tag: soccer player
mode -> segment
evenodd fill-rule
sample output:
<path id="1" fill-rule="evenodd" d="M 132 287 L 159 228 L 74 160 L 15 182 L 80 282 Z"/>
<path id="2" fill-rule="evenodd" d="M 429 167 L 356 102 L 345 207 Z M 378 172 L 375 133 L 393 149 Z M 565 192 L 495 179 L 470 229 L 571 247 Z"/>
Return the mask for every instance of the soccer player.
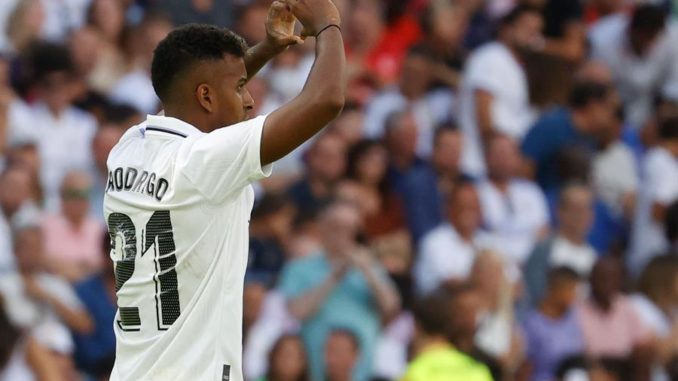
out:
<path id="1" fill-rule="evenodd" d="M 114 262 L 118 303 L 115 326 L 117 341 L 116 361 L 111 377 L 112 381 L 185 380 L 242 381 L 241 354 L 243 280 L 246 266 L 248 245 L 248 224 L 254 196 L 250 183 L 270 174 L 270 164 L 288 153 L 315 134 L 339 113 L 343 106 L 345 89 L 345 58 L 338 11 L 330 0 L 286 0 L 274 3 L 269 11 L 266 40 L 248 50 L 242 38 L 228 30 L 202 25 L 189 25 L 174 30 L 156 48 L 152 65 L 152 83 L 164 109 L 164 116 L 148 116 L 146 121 L 129 129 L 113 149 L 108 160 L 108 180 L 104 208 L 112 244 L 111 258 Z M 254 102 L 246 88 L 247 81 L 273 56 L 300 39 L 292 33 L 296 17 L 304 27 L 302 34 L 316 38 L 316 59 L 303 90 L 296 98 L 266 116 L 247 119 Z"/>

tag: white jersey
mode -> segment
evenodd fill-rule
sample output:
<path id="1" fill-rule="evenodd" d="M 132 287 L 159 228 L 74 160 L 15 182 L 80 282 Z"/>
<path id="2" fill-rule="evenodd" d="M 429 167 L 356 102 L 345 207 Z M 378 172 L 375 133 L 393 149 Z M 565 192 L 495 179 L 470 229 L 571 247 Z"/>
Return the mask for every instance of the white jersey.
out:
<path id="1" fill-rule="evenodd" d="M 108 159 L 108 180 L 104 204 L 104 212 L 113 244 L 111 257 L 115 264 L 118 309 L 114 325 L 117 340 L 116 361 L 111 377 L 112 381 L 185 380 L 242 381 L 242 313 L 243 283 L 247 260 L 249 219 L 255 196 L 250 182 L 270 175 L 270 167 L 261 167 L 259 150 L 265 116 L 206 133 L 178 119 L 160 116 L 149 116 L 145 122 L 128 130 L 113 149 Z"/>

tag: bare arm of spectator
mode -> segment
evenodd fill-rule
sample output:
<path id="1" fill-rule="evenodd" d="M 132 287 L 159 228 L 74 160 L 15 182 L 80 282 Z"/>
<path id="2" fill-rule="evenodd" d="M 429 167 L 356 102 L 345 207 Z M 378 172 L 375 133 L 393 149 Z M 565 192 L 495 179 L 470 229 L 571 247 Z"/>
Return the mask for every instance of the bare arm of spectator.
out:
<path id="1" fill-rule="evenodd" d="M 474 99 L 478 132 L 484 147 L 486 142 L 488 142 L 494 132 L 493 124 L 492 111 L 493 96 L 490 92 L 480 89 L 475 90 Z"/>
<path id="2" fill-rule="evenodd" d="M 536 175 L 536 166 L 533 160 L 532 160 L 528 158 L 524 157 L 521 164 L 520 171 L 520 176 L 525 178 L 528 179 L 535 179 Z"/>
<path id="3" fill-rule="evenodd" d="M 572 20 L 565 26 L 562 38 L 556 39 L 546 39 L 543 52 L 547 54 L 557 56 L 569 61 L 574 62 L 580 61 L 584 58 L 586 51 L 586 31 L 585 26 L 580 20 Z"/>
<path id="4" fill-rule="evenodd" d="M 87 334 L 92 332 L 94 328 L 94 324 L 89 315 L 84 309 L 78 308 L 72 308 L 64 303 L 56 297 L 43 289 L 33 277 L 26 277 L 24 280 L 27 294 L 34 298 L 47 304 L 53 308 L 56 313 L 71 330 L 79 334 Z"/>
<path id="5" fill-rule="evenodd" d="M 655 221 L 662 223 L 665 221 L 666 213 L 668 209 L 668 206 L 664 204 L 658 202 L 654 202 L 652 208 L 652 215 Z"/>
<path id="6" fill-rule="evenodd" d="M 388 320 L 397 315 L 400 308 L 400 298 L 395 288 L 375 271 L 374 263 L 370 254 L 366 249 L 360 249 L 349 257 L 354 266 L 360 270 L 364 275 L 371 290 L 374 294 L 381 315 L 384 320 Z"/>
<path id="7" fill-rule="evenodd" d="M 658 354 L 661 362 L 665 364 L 670 362 L 674 358 L 678 355 L 678 321 L 674 323 L 672 328 L 671 333 L 668 337 L 664 338 L 658 338 L 657 341 Z"/>
<path id="8" fill-rule="evenodd" d="M 636 208 L 637 196 L 636 192 L 628 192 L 623 195 L 621 201 L 622 212 L 625 217 L 629 220 L 633 219 Z"/>
<path id="9" fill-rule="evenodd" d="M 9 107 L 12 100 L 12 95 L 10 90 L 6 89 L 0 89 L 0 155 L 4 154 L 6 150 L 7 146 L 7 142 L 9 130 Z"/>
<path id="10" fill-rule="evenodd" d="M 59 367 L 52 354 L 47 349 L 42 346 L 34 339 L 30 338 L 27 342 L 25 352 L 26 362 L 33 372 L 38 381 L 61 381 L 62 379 Z"/>
<path id="11" fill-rule="evenodd" d="M 452 89 L 457 89 L 458 86 L 461 79 L 460 73 L 457 70 L 453 69 L 442 63 L 432 63 L 432 73 L 435 79 L 436 79 Z"/>
<path id="12" fill-rule="evenodd" d="M 75 263 L 65 262 L 57 258 L 45 258 L 46 265 L 50 272 L 57 274 L 72 283 L 83 279 L 83 277 L 96 271 L 97 269 L 82 263 Z"/>
<path id="13" fill-rule="evenodd" d="M 296 298 L 291 299 L 288 304 L 289 311 L 295 318 L 303 321 L 313 316 L 320 308 L 339 281 L 342 279 L 346 272 L 347 267 L 345 264 L 336 267 L 324 282 L 320 286 L 309 291 Z"/>
<path id="14" fill-rule="evenodd" d="M 640 344 L 636 344 L 633 349 L 631 356 L 632 370 L 633 368 L 631 379 L 635 381 L 650 381 L 652 376 L 652 365 L 655 361 L 657 355 L 651 343 L 647 342 Z"/>

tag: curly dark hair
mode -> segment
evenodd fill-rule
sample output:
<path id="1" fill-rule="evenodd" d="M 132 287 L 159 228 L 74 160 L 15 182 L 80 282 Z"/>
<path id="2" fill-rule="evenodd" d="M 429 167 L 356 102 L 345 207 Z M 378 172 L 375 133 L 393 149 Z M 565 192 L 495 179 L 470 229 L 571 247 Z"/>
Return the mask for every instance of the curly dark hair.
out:
<path id="1" fill-rule="evenodd" d="M 151 76 L 153 87 L 160 100 L 164 102 L 168 100 L 174 81 L 186 70 L 197 62 L 211 60 L 220 60 L 227 54 L 243 58 L 247 50 L 247 45 L 243 38 L 230 30 L 209 25 L 195 24 L 188 24 L 172 31 L 165 39 L 161 41 L 155 49 L 151 69 Z"/>

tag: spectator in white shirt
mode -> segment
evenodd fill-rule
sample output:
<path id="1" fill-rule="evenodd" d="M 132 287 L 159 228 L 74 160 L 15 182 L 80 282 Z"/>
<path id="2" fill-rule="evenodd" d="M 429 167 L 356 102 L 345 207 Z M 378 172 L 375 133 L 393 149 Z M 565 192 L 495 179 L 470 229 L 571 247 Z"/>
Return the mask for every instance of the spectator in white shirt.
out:
<path id="1" fill-rule="evenodd" d="M 25 381 L 54 379 L 59 371 L 58 363 L 55 361 L 55 357 L 48 348 L 38 343 L 36 339 L 28 334 L 20 330 L 11 323 L 5 312 L 2 299 L 0 299 L 0 332 L 2 332 L 2 340 L 0 340 L 0 380 Z"/>
<path id="2" fill-rule="evenodd" d="M 14 326 L 30 333 L 31 338 L 40 346 L 48 349 L 51 360 L 55 362 L 52 376 L 56 379 L 71 380 L 77 379 L 77 373 L 71 356 L 74 348 L 71 332 L 87 333 L 93 328 L 92 321 L 69 283 L 56 276 L 43 271 L 42 264 L 42 240 L 39 228 L 33 221 L 28 221 L 17 226 L 15 232 L 15 252 L 19 272 L 6 276 L 0 277 L 0 296 L 6 301 L 7 315 Z M 42 369 L 32 364 L 34 371 L 38 372 Z M 41 380 L 44 374 L 39 374 Z"/>
<path id="3" fill-rule="evenodd" d="M 642 166 L 642 181 L 639 191 L 638 202 L 633 229 L 630 257 L 630 269 L 641 269 L 652 256 L 660 254 L 668 249 L 669 245 L 664 233 L 663 225 L 667 209 L 674 201 L 678 200 L 678 115 L 673 115 L 659 122 L 659 145 L 649 151 L 643 161 Z"/>
<path id="4" fill-rule="evenodd" d="M 286 302 L 284 296 L 276 290 L 271 290 L 266 295 L 261 307 L 261 311 L 256 321 L 250 328 L 243 347 L 244 359 L 243 367 L 244 372 L 248 379 L 258 379 L 266 374 L 270 364 L 267 361 L 267 354 L 274 350 L 275 343 L 287 334 L 299 331 L 299 322 L 291 316 L 286 306 Z"/>
<path id="5" fill-rule="evenodd" d="M 527 131 L 534 118 L 530 105 L 527 80 L 521 57 L 523 52 L 538 45 L 539 41 L 543 41 L 542 36 L 543 20 L 540 12 L 534 8 L 523 6 L 518 6 L 503 18 L 499 28 L 498 39 L 477 49 L 468 60 L 463 75 L 459 98 L 459 121 L 466 141 L 462 157 L 462 170 L 474 176 L 482 176 L 485 172 L 485 164 L 483 158 L 483 151 L 486 143 L 494 132 L 500 132 L 519 141 Z"/>
<path id="6" fill-rule="evenodd" d="M 670 85 L 671 81 L 667 79 L 673 70 L 677 75 L 678 55 L 675 48 L 678 43 L 678 25 L 672 22 L 667 25 L 665 12 L 659 5 L 639 5 L 631 15 L 619 13 L 603 18 L 592 27 L 589 34 L 593 57 L 602 61 L 610 67 L 616 84 L 627 111 L 627 121 L 637 128 L 641 127 L 650 114 L 654 95 L 665 87 Z"/>
<path id="7" fill-rule="evenodd" d="M 15 216 L 17 216 L 30 197 L 30 175 L 27 169 L 20 166 L 15 165 L 5 168 L 0 175 L 0 276 L 14 270 L 15 266 L 15 262 L 13 254 L 12 233 L 11 223 Z"/>
<path id="8" fill-rule="evenodd" d="M 428 233 L 423 237 L 420 245 L 419 256 L 414 266 L 413 273 L 417 291 L 423 295 L 434 291 L 442 285 L 464 282 L 469 277 L 478 249 L 490 243 L 490 236 L 480 230 L 481 220 L 481 210 L 477 192 L 472 182 L 462 181 L 453 190 L 447 202 L 446 211 L 448 222 L 444 223 Z"/>
<path id="9" fill-rule="evenodd" d="M 547 284 L 547 276 L 549 269 L 564 266 L 572 269 L 584 279 L 588 276 L 596 260 L 596 253 L 594 249 L 587 241 L 587 236 L 592 225 L 594 217 L 593 203 L 594 199 L 592 191 L 586 185 L 572 184 L 565 187 L 561 192 L 558 208 L 558 230 L 554 236 L 545 240 L 537 245 L 532 252 L 525 265 L 523 275 L 530 300 L 534 303 L 539 302 L 543 297 Z"/>
<path id="10" fill-rule="evenodd" d="M 418 132 L 417 147 L 417 154 L 423 157 L 427 157 L 431 154 L 434 131 L 436 126 L 450 118 L 453 104 L 453 96 L 450 90 L 445 89 L 429 90 L 434 80 L 432 73 L 433 67 L 432 59 L 420 52 L 411 51 L 403 62 L 399 83 L 397 87 L 390 88 L 375 96 L 367 106 L 364 122 L 364 132 L 367 137 L 377 139 L 383 136 L 388 117 L 397 111 L 410 110 L 416 123 Z"/>
<path id="11" fill-rule="evenodd" d="M 515 141 L 505 135 L 495 135 L 488 143 L 486 158 L 488 170 L 488 179 L 480 182 L 477 187 L 483 216 L 484 227 L 494 234 L 502 250 L 502 254 L 507 256 L 504 260 L 521 266 L 531 251 L 535 243 L 547 233 L 548 225 L 548 207 L 544 196 L 540 188 L 533 182 L 518 178 L 521 163 L 519 150 Z"/>
<path id="12" fill-rule="evenodd" d="M 39 342 L 44 345 L 63 353 L 72 352 L 73 344 L 69 330 L 79 333 L 89 333 L 93 328 L 92 320 L 69 283 L 57 276 L 44 272 L 44 250 L 42 234 L 37 224 L 31 221 L 26 221 L 23 225 L 16 228 L 14 244 L 18 273 L 0 277 L 0 294 L 6 300 L 7 312 L 12 323 L 21 328 L 33 330 Z"/>
<path id="13" fill-rule="evenodd" d="M 600 138 L 602 149 L 595 154 L 592 165 L 592 183 L 596 194 L 608 207 L 615 215 L 627 221 L 631 220 L 635 206 L 635 202 L 639 179 L 638 169 L 633 151 L 621 138 L 623 126 L 621 121 L 615 128 L 610 128 L 605 131 L 601 131 Z"/>
<path id="14" fill-rule="evenodd" d="M 34 66 L 37 102 L 32 106 L 32 122 L 21 126 L 21 131 L 15 132 L 32 136 L 36 139 L 41 163 L 40 177 L 45 199 L 45 207 L 50 211 L 59 211 L 59 190 L 62 179 L 68 170 L 75 168 L 85 169 L 91 167 L 91 142 L 96 130 L 96 120 L 90 115 L 72 106 L 79 81 L 74 74 L 74 67 L 67 48 L 61 45 L 43 43 L 34 48 L 31 61 Z"/>

